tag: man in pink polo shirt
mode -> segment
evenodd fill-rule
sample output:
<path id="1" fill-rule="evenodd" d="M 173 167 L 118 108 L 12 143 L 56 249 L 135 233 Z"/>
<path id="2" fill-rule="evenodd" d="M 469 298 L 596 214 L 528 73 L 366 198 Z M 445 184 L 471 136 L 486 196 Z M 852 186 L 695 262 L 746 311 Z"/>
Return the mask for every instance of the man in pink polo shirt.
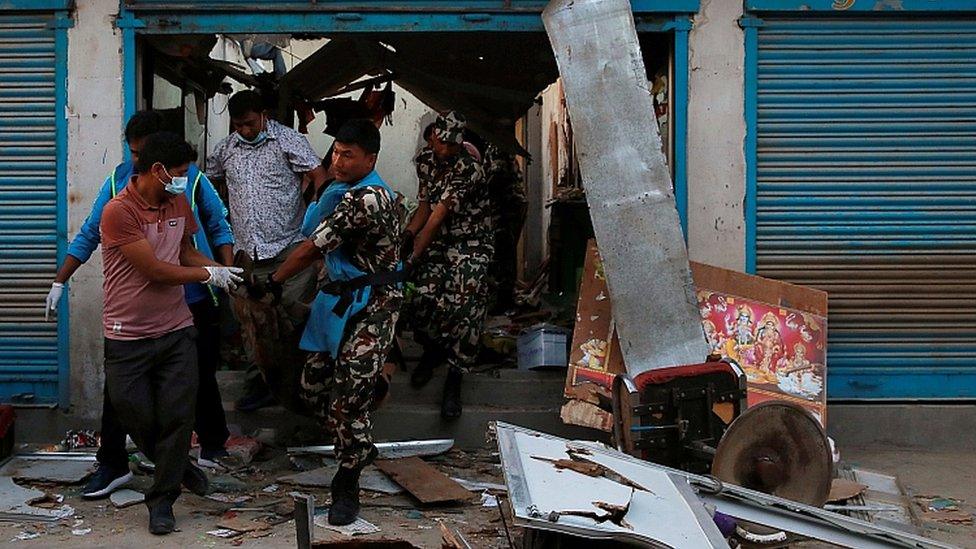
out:
<path id="1" fill-rule="evenodd" d="M 150 514 L 149 530 L 154 534 L 168 534 L 176 527 L 172 507 L 183 485 L 201 495 L 207 490 L 207 476 L 188 461 L 198 380 L 196 346 L 192 315 L 184 300 L 183 283 L 202 282 L 228 291 L 240 280 L 238 268 L 220 266 L 197 251 L 190 240 L 197 227 L 184 193 L 187 182 L 186 173 L 194 151 L 176 134 L 161 131 L 146 138 L 129 185 L 105 206 L 101 221 L 104 280 L 104 348 L 106 381 L 110 398 L 122 422 L 140 450 L 155 463 L 154 482 L 144 499 Z"/>

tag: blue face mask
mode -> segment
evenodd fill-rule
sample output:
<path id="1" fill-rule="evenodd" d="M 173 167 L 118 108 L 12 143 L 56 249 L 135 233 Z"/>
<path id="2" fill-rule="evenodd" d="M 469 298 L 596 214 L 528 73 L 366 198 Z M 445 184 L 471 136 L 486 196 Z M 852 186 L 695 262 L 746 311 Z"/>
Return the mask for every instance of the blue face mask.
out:
<path id="1" fill-rule="evenodd" d="M 184 193 L 188 185 L 188 177 L 186 176 L 174 177 L 169 175 L 168 171 L 166 171 L 164 166 L 164 171 L 170 179 L 169 183 L 164 183 L 164 189 L 168 192 L 174 195 L 178 195 Z"/>
<path id="2" fill-rule="evenodd" d="M 267 139 L 267 133 L 266 129 L 260 131 L 251 141 L 245 138 L 239 133 L 235 133 L 236 137 L 240 142 L 254 146 L 260 145 L 262 143 Z M 267 127 L 267 120 L 262 118 L 265 128 Z"/>

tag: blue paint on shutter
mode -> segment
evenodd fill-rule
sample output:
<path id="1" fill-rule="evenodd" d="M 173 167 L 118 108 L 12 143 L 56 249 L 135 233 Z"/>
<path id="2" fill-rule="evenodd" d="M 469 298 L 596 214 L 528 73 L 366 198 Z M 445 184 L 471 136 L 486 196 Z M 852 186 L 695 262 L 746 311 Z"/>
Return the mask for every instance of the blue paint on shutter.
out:
<path id="1" fill-rule="evenodd" d="M 976 399 L 976 21 L 896 17 L 819 18 L 806 15 L 789 19 L 765 18 L 758 30 L 756 83 L 755 262 L 757 274 L 829 291 L 828 395 L 834 399 Z"/>
<path id="2" fill-rule="evenodd" d="M 66 370 L 65 350 L 67 328 L 66 307 L 56 322 L 44 322 L 44 300 L 65 245 L 64 190 L 64 132 L 63 114 L 64 82 L 57 79 L 64 76 L 64 31 L 53 12 L 45 14 L 8 14 L 0 14 L 0 401 L 24 404 L 53 404 L 59 402 L 59 381 Z"/>

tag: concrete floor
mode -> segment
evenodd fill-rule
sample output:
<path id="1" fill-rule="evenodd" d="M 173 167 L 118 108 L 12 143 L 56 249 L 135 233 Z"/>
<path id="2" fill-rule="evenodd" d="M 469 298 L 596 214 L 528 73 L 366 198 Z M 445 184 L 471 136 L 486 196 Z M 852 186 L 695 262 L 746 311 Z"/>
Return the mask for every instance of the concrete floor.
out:
<path id="1" fill-rule="evenodd" d="M 176 513 L 180 531 L 165 537 L 153 537 L 146 531 L 147 513 L 141 505 L 117 510 L 105 501 L 87 502 L 77 497 L 78 487 L 59 487 L 47 489 L 65 495 L 66 502 L 77 509 L 78 516 L 59 524 L 38 528 L 23 524 L 0 523 L 0 547 L 97 547 L 143 548 L 152 547 L 250 547 L 295 548 L 294 524 L 290 521 L 274 526 L 266 537 L 225 540 L 208 535 L 207 531 L 215 529 L 220 516 L 229 506 L 186 494 L 177 502 Z M 408 540 L 420 547 L 440 547 L 439 520 L 463 533 L 473 547 L 503 548 L 508 546 L 497 509 L 481 507 L 477 498 L 470 503 L 455 507 L 418 508 L 407 496 L 364 497 L 363 517 L 382 528 L 382 535 Z M 841 448 L 843 460 L 862 467 L 897 475 L 910 495 L 929 495 L 953 498 L 964 502 L 960 509 L 971 513 L 976 511 L 976 472 L 972 455 L 968 452 L 946 452 L 884 447 Z M 976 547 L 976 527 L 948 525 L 926 521 L 924 533 L 932 538 L 964 548 Z M 454 468 L 451 459 L 441 458 L 435 464 L 450 474 L 481 480 L 500 482 L 500 473 L 488 458 L 478 464 Z M 274 481 L 284 464 L 280 458 L 263 466 L 264 472 L 252 480 L 256 489 Z M 41 531 L 41 536 L 33 540 L 19 541 L 14 539 L 21 531 Z M 316 528 L 317 539 L 327 539 L 332 534 L 321 528 Z M 88 535 L 72 535 L 72 529 L 93 529 Z M 283 486 L 279 493 L 269 497 L 283 497 L 291 488 Z M 325 492 L 319 491 L 316 498 L 320 503 L 326 501 Z M 815 546 L 804 542 L 803 547 Z"/>
<path id="2" fill-rule="evenodd" d="M 841 449 L 842 459 L 846 462 L 897 476 L 910 496 L 937 496 L 961 500 L 960 510 L 976 515 L 976 460 L 972 451 L 945 451 L 918 449 L 904 449 L 874 446 L 870 447 Z M 976 548 L 976 525 L 963 526 L 944 524 L 931 521 L 924 521 L 924 535 L 965 548 Z"/>

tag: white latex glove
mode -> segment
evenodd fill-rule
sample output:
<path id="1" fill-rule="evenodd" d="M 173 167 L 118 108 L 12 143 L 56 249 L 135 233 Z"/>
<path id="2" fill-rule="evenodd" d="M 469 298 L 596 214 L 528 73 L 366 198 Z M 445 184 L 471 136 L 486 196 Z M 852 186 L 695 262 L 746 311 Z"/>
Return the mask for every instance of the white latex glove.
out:
<path id="1" fill-rule="evenodd" d="M 232 290 L 236 288 L 238 283 L 242 282 L 243 278 L 239 274 L 243 272 L 243 268 L 237 267 L 211 266 L 202 267 L 207 270 L 210 276 L 204 283 L 225 290 Z"/>
<path id="2" fill-rule="evenodd" d="M 50 319 L 50 313 L 56 312 L 64 287 L 64 283 L 54 282 L 46 298 L 45 315 L 45 319 L 46 321 Z"/>

